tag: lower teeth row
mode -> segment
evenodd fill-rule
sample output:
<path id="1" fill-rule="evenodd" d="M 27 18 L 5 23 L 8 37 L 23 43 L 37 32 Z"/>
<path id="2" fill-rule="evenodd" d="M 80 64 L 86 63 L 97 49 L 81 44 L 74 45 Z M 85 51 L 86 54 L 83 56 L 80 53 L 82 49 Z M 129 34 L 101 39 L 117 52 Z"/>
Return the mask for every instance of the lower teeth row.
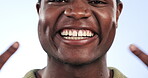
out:
<path id="1" fill-rule="evenodd" d="M 63 37 L 66 39 L 70 39 L 74 40 L 85 39 L 89 37 L 87 37 Z"/>

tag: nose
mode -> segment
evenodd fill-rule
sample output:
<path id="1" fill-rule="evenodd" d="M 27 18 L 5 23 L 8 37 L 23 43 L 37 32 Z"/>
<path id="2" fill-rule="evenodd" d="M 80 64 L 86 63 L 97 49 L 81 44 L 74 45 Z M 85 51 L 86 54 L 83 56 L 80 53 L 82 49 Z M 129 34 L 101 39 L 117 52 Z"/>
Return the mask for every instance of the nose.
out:
<path id="1" fill-rule="evenodd" d="M 91 13 L 89 9 L 80 7 L 76 7 L 74 8 L 67 8 L 64 13 L 66 16 L 71 18 L 78 19 L 85 19 L 91 16 Z"/>

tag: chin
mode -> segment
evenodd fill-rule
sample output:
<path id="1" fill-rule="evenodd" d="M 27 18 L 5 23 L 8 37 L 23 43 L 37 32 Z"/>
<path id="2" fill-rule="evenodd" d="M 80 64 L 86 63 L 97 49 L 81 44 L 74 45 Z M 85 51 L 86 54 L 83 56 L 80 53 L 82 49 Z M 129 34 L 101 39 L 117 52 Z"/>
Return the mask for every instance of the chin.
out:
<path id="1" fill-rule="evenodd" d="M 55 56 L 57 57 L 52 56 L 54 59 L 61 63 L 74 66 L 78 66 L 87 65 L 92 63 L 99 59 L 99 57 L 94 57 L 93 55 L 93 57 L 89 55 L 87 56 L 71 56 L 67 57 L 69 56 L 61 57 Z"/>
<path id="2" fill-rule="evenodd" d="M 89 60 L 82 61 L 84 60 L 78 60 L 74 61 L 68 60 L 70 61 L 61 60 L 61 62 L 64 62 L 62 63 L 74 66 L 82 66 L 91 64 L 98 60 L 99 58 L 95 59 Z"/>
<path id="3" fill-rule="evenodd" d="M 77 61 L 71 62 L 73 61 L 65 62 L 63 63 L 66 64 L 74 66 L 82 66 L 90 64 L 94 62 L 96 60 L 91 60 L 93 61 L 84 61 L 86 62 L 82 61 Z"/>

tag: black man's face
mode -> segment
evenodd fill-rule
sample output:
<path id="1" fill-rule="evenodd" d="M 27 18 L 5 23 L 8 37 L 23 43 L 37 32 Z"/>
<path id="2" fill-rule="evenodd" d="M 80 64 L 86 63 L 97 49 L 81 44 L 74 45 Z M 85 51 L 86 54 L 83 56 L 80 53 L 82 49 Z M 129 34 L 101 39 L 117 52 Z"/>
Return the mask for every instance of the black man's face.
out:
<path id="1" fill-rule="evenodd" d="M 47 53 L 49 57 L 53 57 L 61 61 L 66 63 L 77 64 L 89 63 L 92 62 L 97 59 L 106 54 L 106 53 L 110 47 L 114 39 L 116 29 L 117 19 L 118 21 L 119 12 L 117 11 L 122 11 L 117 8 L 116 0 L 43 0 L 40 2 L 42 3 L 37 5 L 38 9 L 39 17 L 39 24 L 38 28 L 39 36 L 40 41 L 43 48 Z"/>

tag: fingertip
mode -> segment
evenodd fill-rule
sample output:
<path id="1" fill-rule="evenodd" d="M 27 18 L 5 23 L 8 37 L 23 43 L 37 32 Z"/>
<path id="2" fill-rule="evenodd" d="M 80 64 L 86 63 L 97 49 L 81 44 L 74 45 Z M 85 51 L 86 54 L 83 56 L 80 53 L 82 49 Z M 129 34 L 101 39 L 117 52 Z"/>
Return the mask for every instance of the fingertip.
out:
<path id="1" fill-rule="evenodd" d="M 12 45 L 14 48 L 18 48 L 19 46 L 19 42 L 16 42 Z"/>
<path id="2" fill-rule="evenodd" d="M 131 44 L 130 47 L 129 47 L 132 52 L 136 51 L 137 49 L 137 47 L 133 44 Z"/>

